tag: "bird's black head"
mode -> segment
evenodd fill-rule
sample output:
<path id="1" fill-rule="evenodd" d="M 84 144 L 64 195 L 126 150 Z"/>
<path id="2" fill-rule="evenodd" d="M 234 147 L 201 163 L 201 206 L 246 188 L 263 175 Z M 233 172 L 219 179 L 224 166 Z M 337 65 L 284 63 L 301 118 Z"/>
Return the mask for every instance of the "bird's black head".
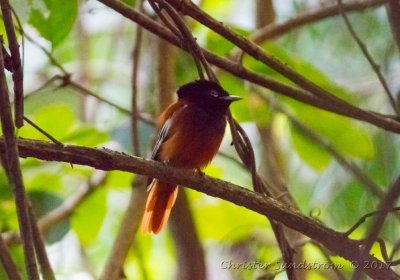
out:
<path id="1" fill-rule="evenodd" d="M 211 111 L 225 113 L 230 104 L 235 101 L 242 99 L 236 96 L 231 96 L 218 84 L 214 82 L 205 80 L 198 80 L 193 82 L 186 84 L 180 87 L 177 92 L 178 98 L 181 100 L 192 103 L 199 106 L 203 109 Z"/>

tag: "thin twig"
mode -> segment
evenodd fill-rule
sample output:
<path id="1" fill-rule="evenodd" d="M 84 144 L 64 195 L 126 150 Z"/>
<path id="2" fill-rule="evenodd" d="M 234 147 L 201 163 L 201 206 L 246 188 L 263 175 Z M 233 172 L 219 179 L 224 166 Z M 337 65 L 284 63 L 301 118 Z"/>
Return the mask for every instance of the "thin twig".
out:
<path id="1" fill-rule="evenodd" d="M 317 247 L 331 266 L 331 267 L 335 267 L 335 264 L 326 249 L 317 242 L 311 240 L 310 243 Z M 333 273 L 337 276 L 336 277 L 335 279 L 342 280 L 346 280 L 346 277 L 343 275 L 339 269 L 333 269 Z"/>
<path id="2" fill-rule="evenodd" d="M 320 87 L 297 72 L 290 68 L 285 64 L 276 58 L 268 54 L 259 46 L 248 40 L 244 37 L 234 32 L 219 21 L 213 18 L 193 3 L 190 1 L 170 0 L 170 4 L 179 9 L 186 15 L 188 15 L 209 28 L 231 42 L 257 60 L 268 66 L 302 88 L 308 91 L 313 95 L 321 99 L 338 107 L 348 107 L 352 105 Z"/>
<path id="3" fill-rule="evenodd" d="M 386 219 L 388 214 L 392 211 L 397 200 L 400 195 L 400 175 L 392 185 L 391 185 L 386 194 L 381 200 L 378 209 L 378 213 L 375 218 L 370 230 L 363 244 L 362 248 L 365 252 L 369 252 L 373 244 L 377 239 Z M 362 279 L 362 274 L 366 271 L 359 269 L 361 270 L 357 269 L 353 275 L 353 279 Z"/>
<path id="4" fill-rule="evenodd" d="M 145 185 L 147 181 L 147 177 L 140 176 L 136 176 L 132 184 L 132 190 L 129 203 L 124 215 L 121 225 L 112 247 L 111 251 L 100 275 L 99 280 L 119 280 L 122 272 L 123 265 L 139 228 L 143 212 L 145 207 L 147 196 Z"/>
<path id="5" fill-rule="evenodd" d="M 382 115 L 374 112 L 370 112 L 363 110 L 348 103 L 338 105 L 331 102 L 312 95 L 309 92 L 291 87 L 257 74 L 236 63 L 218 56 L 208 51 L 203 49 L 203 53 L 208 61 L 213 64 L 240 78 L 269 89 L 275 92 L 289 97 L 313 106 L 332 112 L 359 120 L 367 122 L 389 131 L 400 133 L 400 124 L 392 117 Z M 145 15 L 134 10 L 121 2 L 114 0 L 97 0 L 131 20 L 137 23 L 149 31 L 164 39 L 178 47 L 182 47 L 178 38 L 166 28 Z"/>
<path id="6" fill-rule="evenodd" d="M 5 272 L 8 277 L 8 279 L 17 280 L 21 280 L 21 276 L 16 265 L 13 260 L 11 256 L 7 246 L 4 241 L 2 236 L 0 234 L 0 260 L 3 266 Z"/>
<path id="7" fill-rule="evenodd" d="M 36 217 L 33 211 L 31 204 L 29 204 L 29 211 L 32 228 L 32 232 L 33 240 L 35 248 L 36 255 L 41 272 L 41 274 L 44 280 L 56 280 L 52 267 L 51 267 L 49 259 L 47 255 L 43 238 L 38 226 Z"/>
<path id="8" fill-rule="evenodd" d="M 397 44 L 398 49 L 400 52 L 400 2 L 397 0 L 390 0 L 386 7 L 390 24 L 394 39 Z"/>
<path id="9" fill-rule="evenodd" d="M 205 67 L 204 62 L 204 57 L 191 33 L 184 22 L 177 13 L 167 2 L 163 1 L 158 1 L 162 8 L 165 9 L 170 17 L 174 22 L 175 25 L 172 25 L 167 18 L 163 16 L 162 9 L 155 4 L 154 1 L 150 1 L 153 7 L 160 17 L 166 24 L 174 34 L 180 38 L 181 44 L 187 48 L 191 54 L 195 63 L 197 70 L 200 79 L 205 79 L 202 66 Z"/>
<path id="10" fill-rule="evenodd" d="M 390 256 L 390 259 L 393 259 L 400 248 L 400 238 L 393 246 Z"/>
<path id="11" fill-rule="evenodd" d="M 380 187 L 374 182 L 354 163 L 344 157 L 334 146 L 311 129 L 306 125 L 300 121 L 281 105 L 278 101 L 274 100 L 274 108 L 279 112 L 284 114 L 289 120 L 293 126 L 297 129 L 305 136 L 328 152 L 336 159 L 338 163 L 342 165 L 344 169 L 348 171 L 361 183 L 373 194 L 379 198 L 382 198 L 384 194 Z M 258 96 L 268 104 L 272 103 L 265 95 L 261 93 L 256 91 L 257 96 Z"/>
<path id="12" fill-rule="evenodd" d="M 195 59 L 200 61 L 206 72 L 209 80 L 213 81 L 218 83 L 218 80 L 213 72 L 209 66 L 205 58 L 203 53 L 197 43 L 195 39 L 183 20 L 176 11 L 167 1 L 163 0 L 155 0 L 162 4 L 165 9 L 166 9 L 178 28 L 182 35 L 184 40 L 188 42 L 188 47 L 192 54 Z"/>
<path id="13" fill-rule="evenodd" d="M 39 275 L 37 269 L 35 255 L 29 212 L 27 205 L 27 200 L 21 171 L 19 161 L 19 155 L 15 135 L 15 131 L 13 123 L 8 91 L 7 83 L 4 71 L 4 67 L 2 51 L 0 49 L 0 115 L 3 134 L 6 150 L 5 148 L 6 173 L 14 195 L 20 231 L 23 243 L 23 248 L 27 273 L 31 280 L 39 280 Z M 2 38 L 0 39 L 0 44 L 3 45 Z"/>
<path id="14" fill-rule="evenodd" d="M 350 33 L 353 38 L 357 44 L 370 65 L 377 76 L 386 94 L 395 113 L 398 115 L 400 114 L 400 110 L 397 105 L 395 100 L 388 86 L 384 77 L 379 69 L 379 67 L 370 54 L 366 46 L 359 37 L 353 28 L 343 8 L 342 0 L 337 0 L 339 5 L 341 14 L 346 26 Z"/>
<path id="15" fill-rule="evenodd" d="M 339 15 L 340 14 L 339 5 L 333 3 L 332 5 L 324 6 L 315 10 L 309 11 L 281 23 L 270 24 L 256 31 L 247 38 L 258 45 L 267 40 L 282 36 L 293 30 L 318 21 Z M 347 12 L 355 12 L 380 6 L 388 2 L 390 0 L 369 0 L 365 1 L 356 1 L 347 3 L 343 3 L 343 10 Z M 230 57 L 237 58 L 242 51 L 236 47 L 230 52 Z"/>
<path id="16" fill-rule="evenodd" d="M 378 213 L 375 218 L 373 224 L 365 242 L 365 251 L 369 251 L 373 243 L 377 238 L 387 216 L 391 212 L 400 210 L 400 207 L 394 207 L 397 200 L 400 195 L 400 175 L 396 180 L 390 187 L 385 195 L 380 202 Z"/>
<path id="17" fill-rule="evenodd" d="M 135 41 L 132 54 L 132 68 L 131 89 L 132 93 L 131 102 L 131 133 L 133 153 L 135 155 L 140 155 L 140 145 L 139 141 L 138 120 L 136 116 L 139 115 L 138 102 L 138 74 L 140 53 L 142 43 L 142 39 L 143 35 L 142 28 L 138 24 L 136 31 Z M 143 9 L 143 1 L 140 1 L 140 5 L 139 9 Z"/>
<path id="18" fill-rule="evenodd" d="M 0 0 L 1 8 L 5 27 L 9 44 L 13 66 L 13 74 L 12 74 L 14 85 L 15 124 L 17 128 L 23 127 L 23 114 L 24 110 L 23 93 L 23 72 L 20 54 L 19 50 L 19 46 L 14 27 L 13 19 L 10 5 L 8 0 Z"/>
<path id="19" fill-rule="evenodd" d="M 176 280 L 202 280 L 206 279 L 206 270 L 205 255 L 196 227 L 192 211 L 186 193 L 187 190 L 181 190 L 178 194 L 174 207 L 174 210 L 171 214 L 169 228 L 173 237 L 176 254 L 177 272 Z"/>
<path id="20" fill-rule="evenodd" d="M 38 131 L 41 133 L 54 143 L 58 145 L 63 145 L 63 144 L 41 128 L 28 118 L 29 117 L 24 116 L 24 120 L 28 123 Z"/>
<path id="21" fill-rule="evenodd" d="M 356 261 L 360 263 L 371 262 L 377 262 L 377 268 L 367 269 L 366 273 L 375 279 L 399 279 L 397 275 L 390 269 L 383 268 L 385 264 L 359 247 L 360 242 L 349 238 L 343 234 L 330 229 L 313 219 L 303 215 L 296 210 L 276 200 L 254 192 L 231 183 L 193 172 L 171 167 L 159 162 L 131 156 L 106 149 L 97 149 L 71 145 L 59 146 L 52 143 L 34 140 L 18 140 L 18 146 L 21 157 L 34 157 L 38 159 L 63 162 L 89 166 L 103 170 L 117 170 L 140 174 L 148 177 L 157 178 L 168 183 L 186 186 L 209 195 L 223 199 L 244 207 L 278 221 L 320 243 L 329 250 L 351 261 Z M 0 138 L 0 153 L 4 153 L 4 139 Z M 136 214 L 141 215 L 142 212 Z"/>
<path id="22" fill-rule="evenodd" d="M 378 211 L 371 212 L 366 214 L 359 219 L 351 228 L 344 233 L 347 236 L 354 232 L 360 225 L 364 223 L 367 219 L 368 218 L 375 216 L 382 213 L 382 210 L 378 210 Z M 400 211 L 400 207 L 396 207 L 391 209 L 387 212 L 396 212 Z"/>
<path id="23" fill-rule="evenodd" d="M 69 79 L 65 80 L 65 77 L 60 77 L 60 78 L 63 82 L 63 86 L 69 85 L 72 88 L 76 89 L 78 93 L 91 96 L 102 102 L 111 106 L 115 108 L 125 114 L 132 115 L 131 111 L 120 106 L 100 96 L 88 89 L 74 81 L 69 78 Z M 154 120 L 150 117 L 147 116 L 142 113 L 138 113 L 134 115 L 136 117 L 147 124 L 154 125 Z"/>
<path id="24" fill-rule="evenodd" d="M 70 75 L 68 71 L 66 70 L 62 64 L 58 62 L 58 60 L 54 57 L 53 53 L 41 45 L 28 34 L 25 32 L 23 32 L 24 38 L 25 38 L 35 46 L 39 48 L 42 52 L 44 52 L 49 59 L 52 65 L 54 66 L 61 71 L 64 76 Z"/>
<path id="25" fill-rule="evenodd" d="M 51 228 L 55 225 L 64 220 L 69 218 L 79 206 L 97 190 L 103 185 L 107 177 L 107 173 L 100 171 L 95 171 L 89 180 L 77 189 L 79 190 L 69 197 L 59 206 L 51 211 L 47 213 L 39 219 L 38 224 L 40 231 L 45 236 Z"/>
<path id="26" fill-rule="evenodd" d="M 237 152 L 242 161 L 250 172 L 252 177 L 252 182 L 254 190 L 269 197 L 273 197 L 268 183 L 261 179 L 261 178 L 257 172 L 254 151 L 250 141 L 246 133 L 243 129 L 233 118 L 231 113 L 229 111 L 228 120 L 234 145 Z M 287 238 L 282 224 L 272 220 L 270 220 L 271 226 L 276 237 L 277 242 L 281 251 L 285 264 L 289 264 L 294 262 L 294 257 L 295 253 L 293 249 L 290 245 Z M 290 280 L 291 279 L 295 279 L 295 272 L 292 266 L 288 265 L 284 267 Z"/>

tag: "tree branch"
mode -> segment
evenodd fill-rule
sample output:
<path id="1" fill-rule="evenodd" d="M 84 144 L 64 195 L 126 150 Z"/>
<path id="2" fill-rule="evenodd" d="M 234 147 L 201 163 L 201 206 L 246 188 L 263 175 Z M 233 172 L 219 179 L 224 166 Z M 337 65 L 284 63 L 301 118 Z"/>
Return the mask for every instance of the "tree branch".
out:
<path id="1" fill-rule="evenodd" d="M 129 203 L 119 230 L 114 242 L 106 263 L 99 278 L 101 280 L 108 280 L 121 279 L 121 276 L 123 265 L 139 228 L 143 212 L 145 207 L 147 195 L 146 189 L 144 186 L 148 178 L 141 176 L 137 176 L 132 183 L 132 191 Z"/>
<path id="2" fill-rule="evenodd" d="M 135 173 L 156 178 L 170 183 L 183 185 L 206 194 L 226 200 L 268 217 L 284 224 L 288 227 L 300 232 L 320 243 L 328 249 L 348 260 L 361 263 L 372 262 L 378 263 L 377 268 L 365 270 L 369 276 L 375 279 L 400 279 L 395 273 L 379 260 L 373 256 L 360 249 L 360 242 L 349 238 L 345 235 L 326 227 L 319 222 L 303 215 L 297 211 L 273 199 L 227 182 L 193 172 L 169 167 L 162 163 L 132 156 L 105 149 L 98 149 L 69 145 L 61 147 L 52 143 L 32 140 L 18 140 L 18 146 L 21 157 L 32 157 L 49 161 L 58 161 L 89 166 L 103 170 L 117 170 Z M 0 152 L 5 153 L 4 139 L 0 137 Z"/>
<path id="3" fill-rule="evenodd" d="M 359 37 L 354 29 L 351 24 L 343 8 L 342 0 L 337 0 L 340 8 L 340 12 L 347 28 L 363 54 L 369 63 L 378 78 L 385 92 L 394 111 L 398 116 L 400 113 L 400 111 L 392 94 L 386 81 L 381 72 L 379 68 L 381 68 L 375 62 L 368 50 L 366 46 Z"/>
<path id="4" fill-rule="evenodd" d="M 31 223 L 29 214 L 29 210 L 27 206 L 27 199 L 20 167 L 18 150 L 16 142 L 14 125 L 13 123 L 7 83 L 4 70 L 4 61 L 2 53 L 0 49 L 0 116 L 4 142 L 5 168 L 8 179 L 13 192 L 16 206 L 20 232 L 22 238 L 26 269 L 30 280 L 38 280 L 39 276 L 36 264 L 35 253 L 31 227 Z M 1 37 L 0 39 L 0 45 L 4 45 Z"/>
<path id="5" fill-rule="evenodd" d="M 223 24 L 210 16 L 193 3 L 190 1 L 170 0 L 171 4 L 177 9 L 201 23 L 231 42 L 258 61 L 261 62 L 290 80 L 313 95 L 318 97 L 328 103 L 332 103 L 337 107 L 345 106 L 354 110 L 359 111 L 360 109 L 339 98 L 331 93 L 323 89 L 297 72 L 293 70 L 276 58 L 266 53 L 262 48 L 239 34 L 234 32 Z"/>
<path id="6" fill-rule="evenodd" d="M 19 273 L 16 265 L 12 259 L 7 246 L 3 239 L 3 238 L 0 234 L 0 260 L 3 266 L 5 272 L 9 279 L 16 280 L 21 280 L 21 277 Z"/>
<path id="7" fill-rule="evenodd" d="M 293 18 L 281 23 L 277 23 L 268 25 L 258 30 L 249 36 L 249 40 L 253 41 L 254 43 L 259 44 L 267 40 L 286 34 L 286 33 L 303 26 L 309 24 L 331 17 L 339 15 L 340 13 L 339 5 L 335 4 L 336 5 L 325 6 L 315 10 L 310 11 Z M 383 5 L 390 0 L 369 0 L 367 1 L 360 1 L 348 3 L 343 3 L 343 10 L 346 12 L 354 12 Z M 241 50 L 236 49 L 232 51 L 232 56 L 236 56 Z"/>
<path id="8" fill-rule="evenodd" d="M 227 59 L 222 58 L 208 51 L 203 49 L 203 53 L 208 61 L 216 66 L 221 68 L 238 77 L 271 90 L 275 92 L 289 97 L 310 105 L 332 112 L 359 120 L 367 122 L 389 131 L 400 133 L 400 123 L 393 118 L 376 113 L 363 110 L 347 103 L 339 105 L 313 95 L 309 92 L 304 90 L 294 88 L 264 77 L 255 73 L 236 63 Z M 116 0 L 97 0 L 99 1 L 127 18 L 135 22 L 154 34 L 175 45 L 183 49 L 178 38 L 166 28 L 153 20 L 147 16 L 132 9 L 126 5 Z"/>
<path id="9" fill-rule="evenodd" d="M 392 32 L 399 51 L 400 51 L 400 1 L 398 0 L 390 0 L 388 4 L 387 5 L 387 10 L 388 16 L 390 23 Z"/>
<path id="10" fill-rule="evenodd" d="M 16 35 L 13 21 L 11 12 L 11 8 L 8 0 L 0 0 L 1 8 L 5 27 L 9 44 L 10 51 L 11 55 L 12 67 L 12 75 L 14 83 L 14 89 L 15 121 L 15 125 L 19 128 L 23 126 L 23 114 L 24 110 L 23 93 L 23 72 L 20 54 L 19 51 L 19 46 Z"/>

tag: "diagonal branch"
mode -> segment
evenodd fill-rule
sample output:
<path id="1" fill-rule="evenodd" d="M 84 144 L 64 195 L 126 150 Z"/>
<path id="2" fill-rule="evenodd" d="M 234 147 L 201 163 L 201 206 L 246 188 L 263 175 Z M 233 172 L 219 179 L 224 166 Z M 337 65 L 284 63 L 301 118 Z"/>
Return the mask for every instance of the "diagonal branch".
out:
<path id="1" fill-rule="evenodd" d="M 275 92 L 289 97 L 318 108 L 370 123 L 376 126 L 392 132 L 400 133 L 400 124 L 394 118 L 367 111 L 346 103 L 339 105 L 335 103 L 316 96 L 307 91 L 291 87 L 255 73 L 234 62 L 216 55 L 208 51 L 203 49 L 203 52 L 207 60 L 211 63 L 238 77 L 271 90 Z M 171 32 L 167 28 L 153 20 L 149 17 L 132 9 L 121 2 L 114 0 L 97 0 L 99 1 L 127 18 L 135 22 L 154 34 L 176 46 L 185 49 L 180 43 L 179 39 Z"/>
<path id="2" fill-rule="evenodd" d="M 268 54 L 259 46 L 237 33 L 236 33 L 206 13 L 193 3 L 190 1 L 170 0 L 172 5 L 183 13 L 191 17 L 220 35 L 234 44 L 256 60 L 261 62 L 290 80 L 302 88 L 310 92 L 311 94 L 337 106 L 355 107 L 315 84 L 297 72 L 287 66 L 276 58 Z"/>
<path id="3" fill-rule="evenodd" d="M 19 155 L 15 135 L 15 130 L 12 118 L 11 108 L 7 83 L 5 75 L 2 51 L 0 49 L 0 114 L 1 124 L 4 140 L 5 168 L 8 179 L 14 195 L 20 229 L 20 233 L 22 238 L 26 269 L 28 275 L 31 280 L 35 280 L 39 279 L 39 276 L 36 264 L 35 253 L 31 227 L 31 222 L 29 214 L 28 203 L 26 195 L 21 171 L 19 161 Z M 3 44 L 2 38 L 0 38 L 0 45 Z"/>
<path id="4" fill-rule="evenodd" d="M 5 27 L 9 44 L 10 51 L 11 55 L 12 67 L 12 75 L 14 83 L 14 93 L 15 115 L 15 123 L 18 128 L 23 127 L 23 114 L 24 110 L 23 93 L 23 72 L 20 54 L 19 51 L 19 45 L 17 39 L 15 30 L 11 11 L 11 7 L 8 0 L 0 0 L 1 8 Z"/>
<path id="5" fill-rule="evenodd" d="M 398 115 L 400 114 L 400 111 L 392 94 L 387 83 L 380 70 L 379 67 L 374 60 L 368 50 L 366 46 L 359 37 L 354 29 L 351 24 L 343 8 L 342 0 L 338 0 L 338 3 L 340 8 L 340 12 L 347 28 L 360 49 L 372 68 L 381 84 L 386 94 L 395 113 Z"/>
<path id="6" fill-rule="evenodd" d="M 162 163 L 132 156 L 105 149 L 97 149 L 78 146 L 68 145 L 62 147 L 55 144 L 32 140 L 18 140 L 18 146 L 21 157 L 32 157 L 49 161 L 58 161 L 89 166 L 103 170 L 117 170 L 135 173 L 160 179 L 167 182 L 186 186 L 209 195 L 223 199 L 268 217 L 282 223 L 291 228 L 302 233 L 320 243 L 328 249 L 348 260 L 360 263 L 378 263 L 377 268 L 365 270 L 367 274 L 374 279 L 400 279 L 397 275 L 382 262 L 373 256 L 360 249 L 360 242 L 349 238 L 345 235 L 326 227 L 319 222 L 303 215 L 299 212 L 273 199 L 225 181 L 188 171 L 172 168 Z M 4 153 L 5 149 L 4 139 L 0 137 L 0 153 Z"/>
<path id="7" fill-rule="evenodd" d="M 318 9 L 306 12 L 293 18 L 281 23 L 276 23 L 267 25 L 256 31 L 250 35 L 249 40 L 253 41 L 254 43 L 259 44 L 265 41 L 276 37 L 281 36 L 293 30 L 301 27 L 305 25 L 313 23 L 327 18 L 336 16 L 340 14 L 339 5 L 335 4 L 335 5 L 324 6 Z M 342 7 L 345 12 L 354 12 L 376 7 L 385 4 L 390 0 L 368 0 L 366 1 L 356 1 L 348 3 L 343 3 Z M 239 54 L 240 50 L 234 49 L 232 53 L 233 58 Z"/>
<path id="8" fill-rule="evenodd" d="M 17 267 L 12 258 L 5 242 L 4 241 L 2 236 L 0 236 L 0 262 L 1 262 L 5 272 L 9 279 L 17 280 L 21 280 L 22 279 Z"/>

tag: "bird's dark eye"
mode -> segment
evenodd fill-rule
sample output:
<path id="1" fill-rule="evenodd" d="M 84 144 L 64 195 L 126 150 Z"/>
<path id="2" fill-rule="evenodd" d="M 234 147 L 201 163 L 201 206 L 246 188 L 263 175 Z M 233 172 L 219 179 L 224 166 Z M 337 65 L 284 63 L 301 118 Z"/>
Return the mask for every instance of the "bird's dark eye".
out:
<path id="1" fill-rule="evenodd" d="M 215 90 L 211 90 L 210 93 L 210 95 L 214 97 L 218 97 L 218 92 Z"/>

